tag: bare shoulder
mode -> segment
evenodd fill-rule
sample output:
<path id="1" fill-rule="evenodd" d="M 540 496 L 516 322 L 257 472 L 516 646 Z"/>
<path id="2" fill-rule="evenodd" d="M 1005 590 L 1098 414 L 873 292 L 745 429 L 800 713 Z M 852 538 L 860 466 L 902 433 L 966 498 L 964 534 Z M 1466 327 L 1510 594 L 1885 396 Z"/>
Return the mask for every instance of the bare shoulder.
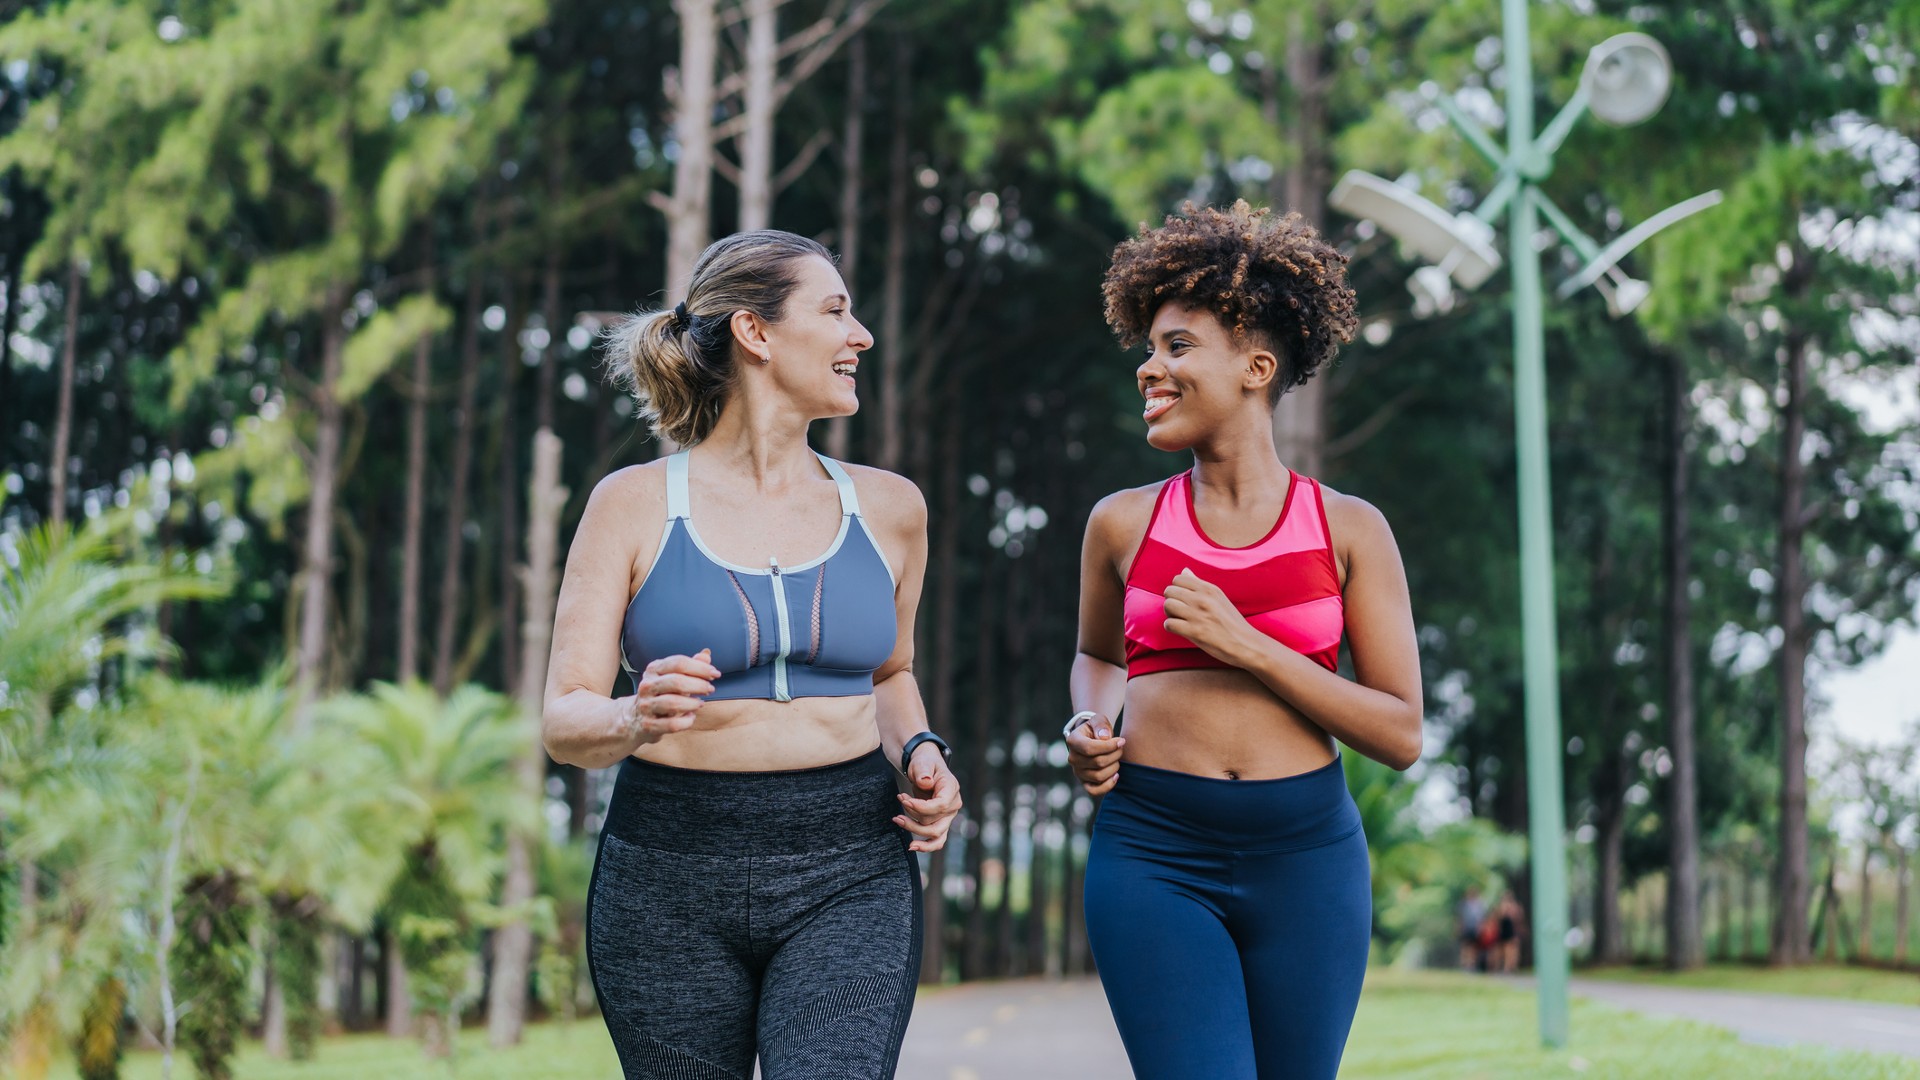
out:
<path id="1" fill-rule="evenodd" d="M 666 511 L 666 486 L 664 461 L 658 460 L 619 469 L 606 475 L 594 486 L 582 515 L 579 532 L 588 536 L 637 539 L 655 533 L 664 522 Z"/>
<path id="2" fill-rule="evenodd" d="M 1089 515 L 1088 532 L 1090 536 L 1098 534 L 1109 538 L 1143 534 L 1149 522 L 1161 492 L 1169 481 L 1164 480 L 1114 492 L 1098 500 Z"/>
<path id="3" fill-rule="evenodd" d="M 906 477 L 880 468 L 850 463 L 841 463 L 854 483 L 862 513 L 874 524 L 890 530 L 925 530 L 928 518 L 927 503 L 919 487 Z"/>
<path id="4" fill-rule="evenodd" d="M 1322 499 L 1332 540 L 1336 548 L 1349 552 L 1369 549 L 1383 544 L 1389 547 L 1394 545 L 1392 531 L 1384 515 L 1371 503 L 1360 497 L 1339 492 L 1321 483 Z"/>
<path id="5" fill-rule="evenodd" d="M 1148 530 L 1155 507 L 1168 481 L 1162 480 L 1138 487 L 1113 492 L 1096 503 L 1089 515 L 1082 560 L 1089 565 L 1104 563 L 1110 566 L 1115 574 L 1124 577 Z"/>
<path id="6" fill-rule="evenodd" d="M 624 467 L 607 474 L 596 484 L 589 498 L 589 508 L 597 504 L 611 509 L 610 503 L 624 509 L 654 503 L 665 507 L 666 474 L 664 458 L 652 461 Z"/>

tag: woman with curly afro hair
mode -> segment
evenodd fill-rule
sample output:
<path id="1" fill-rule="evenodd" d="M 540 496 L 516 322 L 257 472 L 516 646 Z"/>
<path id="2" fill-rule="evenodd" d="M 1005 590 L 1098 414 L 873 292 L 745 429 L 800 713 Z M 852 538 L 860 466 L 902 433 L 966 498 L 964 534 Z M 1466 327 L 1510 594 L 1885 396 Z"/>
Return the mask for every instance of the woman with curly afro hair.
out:
<path id="1" fill-rule="evenodd" d="M 1102 795 L 1085 877 L 1085 919 L 1096 962 L 1135 1073 L 1142 1080 L 1286 1080 L 1335 1077 L 1357 1003 L 1368 952 L 1371 913 L 1368 850 L 1335 743 L 1402 770 L 1421 753 L 1422 694 L 1406 578 L 1391 530 L 1375 507 L 1291 471 L 1277 454 L 1270 415 L 1281 395 L 1311 379 L 1352 335 L 1355 304 L 1340 255 L 1296 215 L 1275 218 L 1240 201 L 1229 210 L 1191 207 L 1118 246 L 1104 284 L 1106 317 L 1124 346 L 1145 346 L 1136 374 L 1150 446 L 1192 454 L 1192 468 L 1169 480 L 1108 495 L 1093 510 L 1084 540 L 1078 649 L 1070 678 L 1075 714 L 1066 727 L 1072 767 L 1089 794 Z M 1351 656 L 1353 681 L 1336 673 L 1343 640 Z"/>

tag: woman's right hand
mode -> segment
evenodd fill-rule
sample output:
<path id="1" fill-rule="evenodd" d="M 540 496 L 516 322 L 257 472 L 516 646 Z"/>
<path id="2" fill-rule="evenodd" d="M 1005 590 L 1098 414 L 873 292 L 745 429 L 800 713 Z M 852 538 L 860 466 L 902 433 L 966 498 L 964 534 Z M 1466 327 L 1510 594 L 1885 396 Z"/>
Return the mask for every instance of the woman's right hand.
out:
<path id="1" fill-rule="evenodd" d="M 665 735 L 684 730 L 692 725 L 705 697 L 715 689 L 713 681 L 722 675 L 710 662 L 711 649 L 703 649 L 693 656 L 675 655 L 657 659 L 647 665 L 633 695 L 622 700 L 625 707 L 621 715 L 632 749 L 655 742 Z"/>
<path id="2" fill-rule="evenodd" d="M 1090 796 L 1099 796 L 1112 789 L 1117 779 L 1118 768 L 1125 739 L 1114 735 L 1111 722 L 1106 716 L 1098 715 L 1075 728 L 1066 738 L 1070 767 Z"/>

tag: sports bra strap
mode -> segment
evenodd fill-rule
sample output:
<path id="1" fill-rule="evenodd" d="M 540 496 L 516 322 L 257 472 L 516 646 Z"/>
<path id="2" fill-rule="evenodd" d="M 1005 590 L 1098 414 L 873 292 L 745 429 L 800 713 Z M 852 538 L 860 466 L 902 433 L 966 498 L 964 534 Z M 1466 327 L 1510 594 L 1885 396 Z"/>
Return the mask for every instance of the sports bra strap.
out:
<path id="1" fill-rule="evenodd" d="M 683 450 L 670 456 L 666 462 L 667 478 L 668 519 L 681 518 L 690 518 L 690 501 L 688 479 L 688 451 Z"/>
<path id="2" fill-rule="evenodd" d="M 816 453 L 820 461 L 835 481 L 838 488 L 843 515 L 859 515 L 859 508 L 855 488 L 851 479 L 839 463 L 830 458 Z"/>

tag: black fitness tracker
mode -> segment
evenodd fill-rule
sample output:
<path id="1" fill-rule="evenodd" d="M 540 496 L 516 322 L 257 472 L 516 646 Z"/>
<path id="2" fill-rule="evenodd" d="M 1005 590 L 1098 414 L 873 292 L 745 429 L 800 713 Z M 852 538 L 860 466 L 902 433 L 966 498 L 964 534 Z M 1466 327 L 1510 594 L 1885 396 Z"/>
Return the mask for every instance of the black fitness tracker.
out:
<path id="1" fill-rule="evenodd" d="M 930 731 L 922 731 L 910 738 L 903 747 L 900 760 L 900 770 L 902 774 L 910 776 L 910 761 L 915 750 L 923 743 L 931 743 L 937 746 L 944 757 L 951 757 L 951 749 L 944 739 Z"/>

